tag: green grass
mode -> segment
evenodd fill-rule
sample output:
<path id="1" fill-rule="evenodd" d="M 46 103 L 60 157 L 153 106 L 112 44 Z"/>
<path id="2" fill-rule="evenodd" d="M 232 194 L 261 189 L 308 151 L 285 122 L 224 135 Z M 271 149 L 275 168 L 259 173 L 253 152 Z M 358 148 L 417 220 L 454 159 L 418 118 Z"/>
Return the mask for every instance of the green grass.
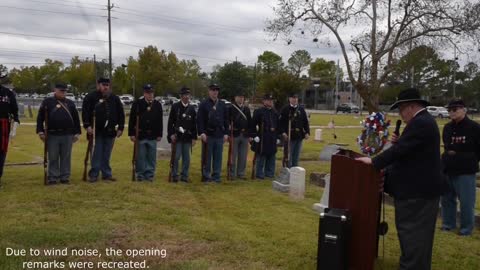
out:
<path id="1" fill-rule="evenodd" d="M 109 247 L 120 249 L 139 248 L 166 248 L 167 259 L 147 258 L 150 269 L 315 269 L 317 249 L 318 225 L 318 215 L 311 209 L 312 204 L 320 200 L 323 189 L 307 183 L 305 200 L 297 202 L 290 200 L 287 195 L 273 192 L 270 182 L 250 181 L 228 182 L 217 185 L 205 185 L 200 183 L 200 148 L 197 144 L 193 150 L 191 172 L 192 184 L 167 184 L 168 166 L 169 161 L 167 157 L 157 161 L 157 177 L 154 183 L 131 183 L 131 171 L 132 143 L 124 136 L 115 142 L 112 159 L 113 175 L 119 178 L 119 182 L 87 184 L 81 180 L 86 143 L 83 135 L 81 141 L 74 145 L 72 160 L 72 185 L 43 187 L 43 169 L 41 165 L 29 166 L 6 167 L 0 197 L 0 270 L 21 269 L 19 265 L 25 258 L 6 257 L 4 253 L 5 247 L 24 248 L 92 248 L 103 249 Z M 433 269 L 480 269 L 480 235 L 477 228 L 472 238 L 461 238 L 452 233 L 436 232 L 433 259 Z M 349 144 L 350 148 L 356 150 L 355 139 L 361 129 L 339 129 L 335 130 L 338 137 L 334 140 L 330 130 L 324 129 L 324 142 L 307 141 L 300 157 L 308 175 L 312 172 L 329 172 L 330 163 L 317 161 L 319 153 L 326 144 L 337 142 Z M 34 133 L 34 126 L 20 126 L 7 158 L 7 163 L 42 161 L 43 145 Z M 386 237 L 385 257 L 378 260 L 376 269 L 396 269 L 399 253 L 399 244 L 393 224 L 393 207 L 387 206 L 387 220 L 390 224 L 390 231 Z M 79 260 L 69 256 L 58 260 Z M 249 173 L 253 155 L 249 153 Z M 346 124 L 353 121 L 342 115 Z"/>

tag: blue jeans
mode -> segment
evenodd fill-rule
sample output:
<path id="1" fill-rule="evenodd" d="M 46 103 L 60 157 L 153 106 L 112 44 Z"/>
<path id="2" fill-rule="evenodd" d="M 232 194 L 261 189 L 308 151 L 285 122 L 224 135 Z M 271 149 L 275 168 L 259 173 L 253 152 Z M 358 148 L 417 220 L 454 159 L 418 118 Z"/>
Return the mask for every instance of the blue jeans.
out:
<path id="1" fill-rule="evenodd" d="M 289 168 L 298 166 L 299 158 L 302 147 L 303 141 L 304 140 L 301 139 L 297 140 L 292 140 L 290 141 L 289 150 L 289 162 L 288 166 Z"/>
<path id="2" fill-rule="evenodd" d="M 155 174 L 156 162 L 156 156 L 157 140 L 140 140 L 138 143 L 138 150 L 136 164 L 136 172 L 137 180 L 152 180 Z"/>
<path id="3" fill-rule="evenodd" d="M 98 177 L 100 170 L 102 173 L 102 177 L 107 178 L 112 176 L 112 171 L 110 165 L 110 159 L 115 139 L 115 137 L 96 136 L 94 150 L 92 155 L 91 164 L 91 168 L 89 172 L 89 177 L 94 178 Z"/>
<path id="4" fill-rule="evenodd" d="M 56 182 L 58 180 L 64 181 L 69 180 L 71 172 L 71 156 L 73 140 L 73 135 L 48 135 L 48 180 L 52 182 Z"/>
<path id="5" fill-rule="evenodd" d="M 203 174 L 206 181 L 211 181 L 220 182 L 221 172 L 222 161 L 223 147 L 223 137 L 219 138 L 216 138 L 209 136 L 207 140 L 207 156 L 206 165 Z"/>
<path id="6" fill-rule="evenodd" d="M 460 229 L 459 233 L 462 235 L 470 235 L 474 228 L 474 211 L 476 196 L 476 179 L 475 174 L 468 174 L 470 175 L 449 176 L 448 182 L 449 188 L 448 192 L 441 198 L 443 224 L 442 225 L 442 229 L 452 229 L 456 228 L 457 196 L 460 203 Z"/>
<path id="7" fill-rule="evenodd" d="M 256 168 L 256 177 L 262 179 L 266 177 L 273 178 L 275 174 L 275 158 L 276 160 L 275 154 L 270 154 L 272 155 L 260 155 L 257 157 Z"/>
<path id="8" fill-rule="evenodd" d="M 182 159 L 182 170 L 180 175 L 180 179 L 183 181 L 188 181 L 189 172 L 190 160 L 191 149 L 192 145 L 191 143 L 183 142 L 178 141 L 176 144 L 176 152 L 175 159 L 173 167 L 172 174 L 173 179 L 178 179 L 179 176 L 178 169 L 180 158 Z"/>

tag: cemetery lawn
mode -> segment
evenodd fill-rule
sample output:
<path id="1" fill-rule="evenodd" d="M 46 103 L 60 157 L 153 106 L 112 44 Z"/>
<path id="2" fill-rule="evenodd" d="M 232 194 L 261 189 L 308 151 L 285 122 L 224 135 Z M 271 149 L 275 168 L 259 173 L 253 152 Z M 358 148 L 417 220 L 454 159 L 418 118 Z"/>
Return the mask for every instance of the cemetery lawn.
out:
<path id="1" fill-rule="evenodd" d="M 318 226 L 318 215 L 312 209 L 312 205 L 320 200 L 323 189 L 307 182 L 310 172 L 329 172 L 330 163 L 318 161 L 319 152 L 327 143 L 347 143 L 349 148 L 356 150 L 355 139 L 361 129 L 345 129 L 337 128 L 335 141 L 331 129 L 323 129 L 324 142 L 305 142 L 300 161 L 307 171 L 305 200 L 297 202 L 290 200 L 288 195 L 272 192 L 271 181 L 236 181 L 205 185 L 200 182 L 200 148 L 198 144 L 193 149 L 190 184 L 167 184 L 169 156 L 157 160 L 157 177 L 153 183 L 131 183 L 132 144 L 125 134 L 115 142 L 112 158 L 113 174 L 120 180 L 114 183 L 104 182 L 90 184 L 82 181 L 83 161 L 86 148 L 85 136 L 73 146 L 71 185 L 43 186 L 43 165 L 13 166 L 5 167 L 0 194 L 0 270 L 19 270 L 23 261 L 36 260 L 31 258 L 5 256 L 5 248 L 95 248 L 101 250 L 110 247 L 119 249 L 162 248 L 167 250 L 167 257 L 163 259 L 156 257 L 146 258 L 150 269 L 316 269 Z M 437 223 L 433 254 L 433 269 L 480 269 L 480 231 L 476 228 L 473 237 L 459 237 L 453 233 L 439 232 L 440 218 Z M 18 130 L 7 157 L 7 163 L 37 162 L 43 160 L 43 145 L 34 133 L 34 126 L 22 125 Z M 393 220 L 393 208 L 387 205 L 386 212 L 390 230 L 385 239 L 385 257 L 380 254 L 376 269 L 397 269 L 399 246 Z M 335 124 L 356 125 L 360 120 L 348 115 L 335 116 Z M 313 115 L 311 125 L 327 125 L 332 115 Z M 103 256 L 99 258 L 56 257 L 57 261 L 70 261 L 79 260 L 90 261 L 109 260 Z M 247 174 L 250 175 L 253 153 L 249 153 Z M 277 167 L 281 165 L 281 153 L 277 153 Z M 129 259 L 125 257 L 114 260 L 124 261 Z M 226 168 L 226 158 L 224 154 L 224 168 Z M 43 256 L 42 260 L 54 260 Z M 477 212 L 480 207 L 477 198 Z"/>

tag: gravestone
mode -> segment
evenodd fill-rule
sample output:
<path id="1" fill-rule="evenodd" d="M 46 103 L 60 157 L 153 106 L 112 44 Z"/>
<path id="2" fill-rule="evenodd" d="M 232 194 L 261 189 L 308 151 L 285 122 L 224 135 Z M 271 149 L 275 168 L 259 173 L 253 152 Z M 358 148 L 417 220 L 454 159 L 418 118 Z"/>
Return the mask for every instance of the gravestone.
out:
<path id="1" fill-rule="evenodd" d="M 306 172 L 304 168 L 300 167 L 294 167 L 290 168 L 290 188 L 289 192 L 290 198 L 291 198 L 295 200 L 300 200 L 304 199 L 305 189 L 305 176 Z"/>
<path id="2" fill-rule="evenodd" d="M 168 122 L 168 116 L 165 116 L 164 114 L 163 121 L 164 125 L 163 126 L 163 137 L 160 142 L 157 143 L 157 159 L 169 159 L 171 156 L 171 146 L 168 142 L 166 137 L 168 133 L 167 132 L 167 126 L 168 125 L 164 124 Z"/>
<path id="3" fill-rule="evenodd" d="M 322 141 L 322 129 L 316 129 L 315 132 L 315 136 L 314 140 L 317 141 Z"/>
<path id="4" fill-rule="evenodd" d="M 19 117 L 25 117 L 25 104 L 23 103 L 18 103 L 18 113 Z"/>
<path id="5" fill-rule="evenodd" d="M 327 174 L 324 178 L 325 185 L 323 194 L 322 195 L 322 199 L 321 197 L 320 203 L 316 203 L 313 205 L 313 209 L 318 212 L 321 213 L 323 213 L 326 207 L 327 209 L 328 207 L 329 198 L 330 184 L 330 174 Z"/>
<path id="6" fill-rule="evenodd" d="M 282 168 L 279 174 L 276 178 L 272 183 L 272 185 L 273 189 L 277 191 L 286 193 L 289 192 L 290 186 L 290 169 L 285 167 L 283 168 Z"/>

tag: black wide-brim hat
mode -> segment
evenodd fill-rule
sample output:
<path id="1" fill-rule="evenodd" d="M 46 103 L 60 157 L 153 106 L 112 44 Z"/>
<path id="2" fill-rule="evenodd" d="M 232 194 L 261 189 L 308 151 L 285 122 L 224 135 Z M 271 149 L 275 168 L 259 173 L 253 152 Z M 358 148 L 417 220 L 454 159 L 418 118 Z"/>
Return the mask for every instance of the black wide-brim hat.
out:
<path id="1" fill-rule="evenodd" d="M 412 102 L 417 102 L 426 106 L 428 106 L 431 104 L 427 101 L 421 98 L 419 90 L 415 88 L 407 88 L 409 89 L 402 90 L 399 94 L 395 103 L 391 105 L 390 110 L 393 110 L 397 108 L 401 103 Z"/>
<path id="2" fill-rule="evenodd" d="M 463 100 L 459 99 L 453 99 L 455 100 L 451 100 L 446 107 L 447 109 L 461 107 L 465 107 L 465 104 Z"/>

